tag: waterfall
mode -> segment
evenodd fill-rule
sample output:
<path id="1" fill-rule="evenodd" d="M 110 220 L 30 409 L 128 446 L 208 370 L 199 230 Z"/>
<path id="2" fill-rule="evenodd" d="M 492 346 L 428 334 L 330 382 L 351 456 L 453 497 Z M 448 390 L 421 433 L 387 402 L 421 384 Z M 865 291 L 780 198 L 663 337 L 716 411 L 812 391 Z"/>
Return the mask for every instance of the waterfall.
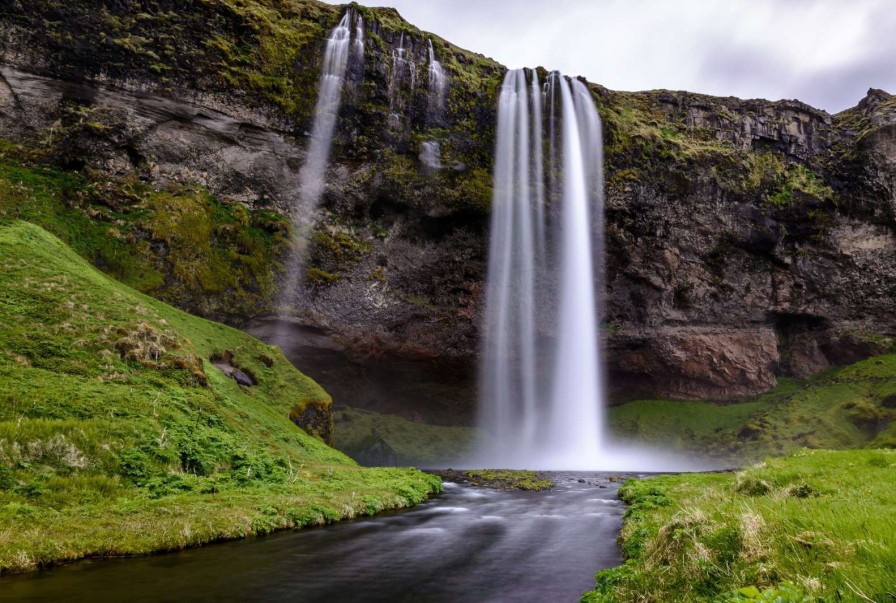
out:
<path id="1" fill-rule="evenodd" d="M 343 83 L 348 60 L 350 40 L 351 11 L 347 11 L 338 24 L 330 33 L 326 44 L 310 142 L 305 162 L 299 173 L 300 195 L 304 211 L 313 212 L 323 192 L 324 179 L 340 104 Z"/>
<path id="2" fill-rule="evenodd" d="M 398 47 L 392 50 L 392 68 L 388 88 L 388 94 L 390 106 L 389 125 L 393 128 L 398 128 L 401 122 L 401 116 L 405 109 L 406 102 L 402 100 L 400 94 L 402 85 L 407 81 L 412 92 L 416 87 L 416 66 L 405 45 L 405 35 L 403 31 L 400 34 Z"/>
<path id="3" fill-rule="evenodd" d="M 364 26 L 363 17 L 357 14 L 355 28 L 355 38 L 352 44 L 352 51 L 355 58 L 359 63 L 363 65 L 364 57 Z M 353 12 L 350 8 L 349 12 Z"/>
<path id="4" fill-rule="evenodd" d="M 303 228 L 314 222 L 317 207 L 324 192 L 326 172 L 339 111 L 350 51 L 363 64 L 363 23 L 359 14 L 357 17 L 354 46 L 351 39 L 351 26 L 355 15 L 353 9 L 348 9 L 335 28 L 329 32 L 325 46 L 318 95 L 306 158 L 299 172 L 298 187 L 298 203 L 291 208 L 291 218 L 297 232 L 301 233 Z M 298 290 L 306 241 L 302 234 L 298 234 L 294 239 L 286 277 L 287 281 L 281 293 L 280 302 L 282 307 L 288 307 Z"/>
<path id="5" fill-rule="evenodd" d="M 447 88 L 447 78 L 440 62 L 436 60 L 433 46 L 431 40 L 427 40 L 428 50 L 428 112 L 431 120 L 437 118 L 444 108 L 445 99 L 445 95 Z"/>
<path id="6" fill-rule="evenodd" d="M 441 146 L 439 142 L 435 141 L 425 141 L 421 143 L 421 149 L 419 155 L 419 159 L 426 169 L 430 171 L 438 170 L 442 168 L 441 159 Z"/>
<path id="7" fill-rule="evenodd" d="M 549 469 L 597 469 L 601 463 L 603 393 L 598 314 L 603 268 L 602 146 L 600 120 L 586 85 L 552 72 L 543 90 L 534 71 L 512 70 L 506 76 L 500 93 L 484 329 L 483 359 L 480 383 L 480 437 L 477 462 L 494 467 Z M 544 174 L 545 129 L 548 133 L 549 171 Z M 549 103 L 547 121 L 542 105 Z"/>

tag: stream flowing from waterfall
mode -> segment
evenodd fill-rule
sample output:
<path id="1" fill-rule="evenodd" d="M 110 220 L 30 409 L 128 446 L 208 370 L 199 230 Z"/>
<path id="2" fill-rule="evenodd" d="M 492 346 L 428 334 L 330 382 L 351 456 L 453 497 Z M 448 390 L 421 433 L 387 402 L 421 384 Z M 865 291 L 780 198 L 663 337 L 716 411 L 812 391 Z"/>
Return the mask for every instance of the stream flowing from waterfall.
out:
<path id="1" fill-rule="evenodd" d="M 618 479 L 598 474 L 552 474 L 557 486 L 549 492 L 508 492 L 446 482 L 444 493 L 409 510 L 317 528 L 288 532 L 151 557 L 85 561 L 29 575 L 4 577 L 0 586 L 0 601 L 69 602 L 102 603 L 125 600 L 135 603 L 163 601 L 375 602 L 416 602 L 574 601 L 594 585 L 593 572 L 621 563 L 616 539 L 625 505 L 617 499 Z"/>
<path id="2" fill-rule="evenodd" d="M 583 83 L 552 71 L 543 87 L 533 70 L 509 70 L 500 93 L 486 299 L 483 360 L 480 382 L 480 439 L 476 461 L 485 466 L 539 469 L 596 469 L 603 466 L 603 386 L 598 317 L 603 271 L 603 203 L 601 123 L 589 91 Z M 545 144 L 549 148 L 549 170 L 545 171 Z M 545 116 L 544 103 L 551 108 Z"/>

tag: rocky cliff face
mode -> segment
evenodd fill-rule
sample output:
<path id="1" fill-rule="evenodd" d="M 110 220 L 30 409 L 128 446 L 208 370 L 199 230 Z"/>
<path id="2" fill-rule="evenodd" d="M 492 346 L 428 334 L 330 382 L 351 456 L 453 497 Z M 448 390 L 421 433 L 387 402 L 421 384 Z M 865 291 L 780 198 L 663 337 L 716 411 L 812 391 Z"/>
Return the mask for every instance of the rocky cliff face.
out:
<path id="1" fill-rule="evenodd" d="M 833 116 L 795 101 L 748 101 L 678 92 L 619 93 L 591 85 L 604 122 L 607 176 L 607 299 L 603 330 L 610 357 L 611 382 L 618 395 L 725 398 L 758 393 L 774 385 L 778 374 L 802 376 L 888 348 L 896 314 L 896 98 L 873 90 L 855 109 Z M 0 136 L 19 145 L 16 158 L 80 171 L 89 181 L 115 184 L 140 181 L 158 190 L 199 185 L 227 207 L 245 207 L 250 217 L 230 229 L 249 228 L 263 212 L 286 212 L 297 203 L 296 185 L 314 104 L 323 38 L 344 9 L 311 2 L 196 0 L 187 6 L 169 1 L 96 3 L 41 0 L 33 3 L 5 2 L 0 9 Z M 436 379 L 424 395 L 410 390 L 392 400 L 353 398 L 349 402 L 447 422 L 471 409 L 483 288 L 496 98 L 504 68 L 412 27 L 391 10 L 356 8 L 369 25 L 364 65 L 349 74 L 323 204 L 310 228 L 307 271 L 291 309 L 297 361 L 320 345 L 350 360 L 356 373 L 392 357 L 414 363 Z M 267 286 L 212 288 L 180 277 L 167 241 L 150 228 L 128 234 L 157 251 L 151 262 L 166 277 L 153 293 L 184 308 L 239 324 L 272 313 L 276 294 Z M 433 112 L 425 87 L 427 40 L 431 40 L 450 80 L 445 109 Z M 288 245 L 283 237 L 264 249 L 268 275 L 253 275 L 252 282 L 278 282 Z M 403 34 L 411 66 L 399 72 L 391 56 Z M 424 142 L 441 145 L 440 168 L 423 159 Z M 206 245 L 232 240 L 212 228 Z M 96 211 L 74 202 L 68 211 Z"/>

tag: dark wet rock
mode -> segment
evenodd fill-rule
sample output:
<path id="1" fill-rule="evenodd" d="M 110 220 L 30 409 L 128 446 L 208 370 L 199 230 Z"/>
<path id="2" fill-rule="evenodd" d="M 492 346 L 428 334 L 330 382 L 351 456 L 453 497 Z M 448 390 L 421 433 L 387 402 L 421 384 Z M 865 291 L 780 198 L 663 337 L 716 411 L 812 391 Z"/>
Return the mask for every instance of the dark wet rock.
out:
<path id="1" fill-rule="evenodd" d="M 366 466 L 398 466 L 398 457 L 395 451 L 383 440 L 375 435 L 371 435 L 356 449 L 351 452 L 351 456 L 360 464 Z"/>
<path id="2" fill-rule="evenodd" d="M 255 381 L 249 375 L 238 369 L 234 369 L 230 376 L 240 385 L 250 387 L 256 385 Z"/>
<path id="3" fill-rule="evenodd" d="M 258 380 L 249 369 L 240 367 L 235 363 L 233 354 L 229 351 L 225 351 L 214 355 L 211 359 L 212 364 L 219 370 L 235 380 L 240 386 L 251 387 L 258 384 Z"/>
<path id="4" fill-rule="evenodd" d="M 296 408 L 290 413 L 289 418 L 292 422 L 309 434 L 318 436 L 329 445 L 333 446 L 334 430 L 334 422 L 331 404 L 319 404 L 307 403 Z"/>

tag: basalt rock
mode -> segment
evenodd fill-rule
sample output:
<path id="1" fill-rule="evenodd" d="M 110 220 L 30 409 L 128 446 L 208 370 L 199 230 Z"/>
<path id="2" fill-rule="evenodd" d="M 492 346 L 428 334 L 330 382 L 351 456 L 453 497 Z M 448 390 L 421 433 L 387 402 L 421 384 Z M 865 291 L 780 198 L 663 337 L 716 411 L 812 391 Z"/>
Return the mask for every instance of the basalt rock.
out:
<path id="1" fill-rule="evenodd" d="M 657 395 L 685 398 L 726 398 L 765 392 L 781 374 L 800 377 L 889 348 L 896 321 L 896 98 L 874 89 L 854 108 L 834 116 L 796 101 L 739 100 L 682 92 L 617 92 L 590 85 L 603 120 L 606 151 L 606 303 L 602 331 L 609 354 L 609 381 L 618 396 Z M 322 334 L 348 359 L 344 387 L 363 387 L 381 359 L 416 361 L 439 375 L 442 400 L 428 407 L 409 396 L 377 403 L 413 418 L 470 420 L 483 295 L 497 94 L 504 67 L 406 24 L 394 11 L 356 7 L 369 25 L 364 65 L 349 74 L 320 212 L 296 217 L 310 227 L 306 272 L 290 309 L 293 321 Z M 339 20 L 340 8 L 308 1 L 294 5 L 257 0 L 238 6 L 156 0 L 143 8 L 125 1 L 97 10 L 93 2 L 39 0 L 0 7 L 0 137 L 28 146 L 44 161 L 111 181 L 136 178 L 160 188 L 172 183 L 204 186 L 225 203 L 286 213 L 296 205 L 298 173 L 304 158 L 325 32 Z M 443 113 L 430 112 L 424 83 L 401 80 L 398 119 L 390 117 L 391 56 L 403 31 L 408 58 L 424 78 L 428 38 L 450 81 Z M 236 324 L 275 312 L 275 300 L 258 299 L 223 317 Z M 215 294 L 226 307 L 229 293 L 198 290 L 171 300 L 192 311 L 203 311 L 196 299 Z M 421 161 L 423 144 L 440 143 L 442 170 Z M 273 249 L 271 272 L 285 255 L 285 249 Z M 553 324 L 542 324 L 541 337 L 553 337 Z"/>

